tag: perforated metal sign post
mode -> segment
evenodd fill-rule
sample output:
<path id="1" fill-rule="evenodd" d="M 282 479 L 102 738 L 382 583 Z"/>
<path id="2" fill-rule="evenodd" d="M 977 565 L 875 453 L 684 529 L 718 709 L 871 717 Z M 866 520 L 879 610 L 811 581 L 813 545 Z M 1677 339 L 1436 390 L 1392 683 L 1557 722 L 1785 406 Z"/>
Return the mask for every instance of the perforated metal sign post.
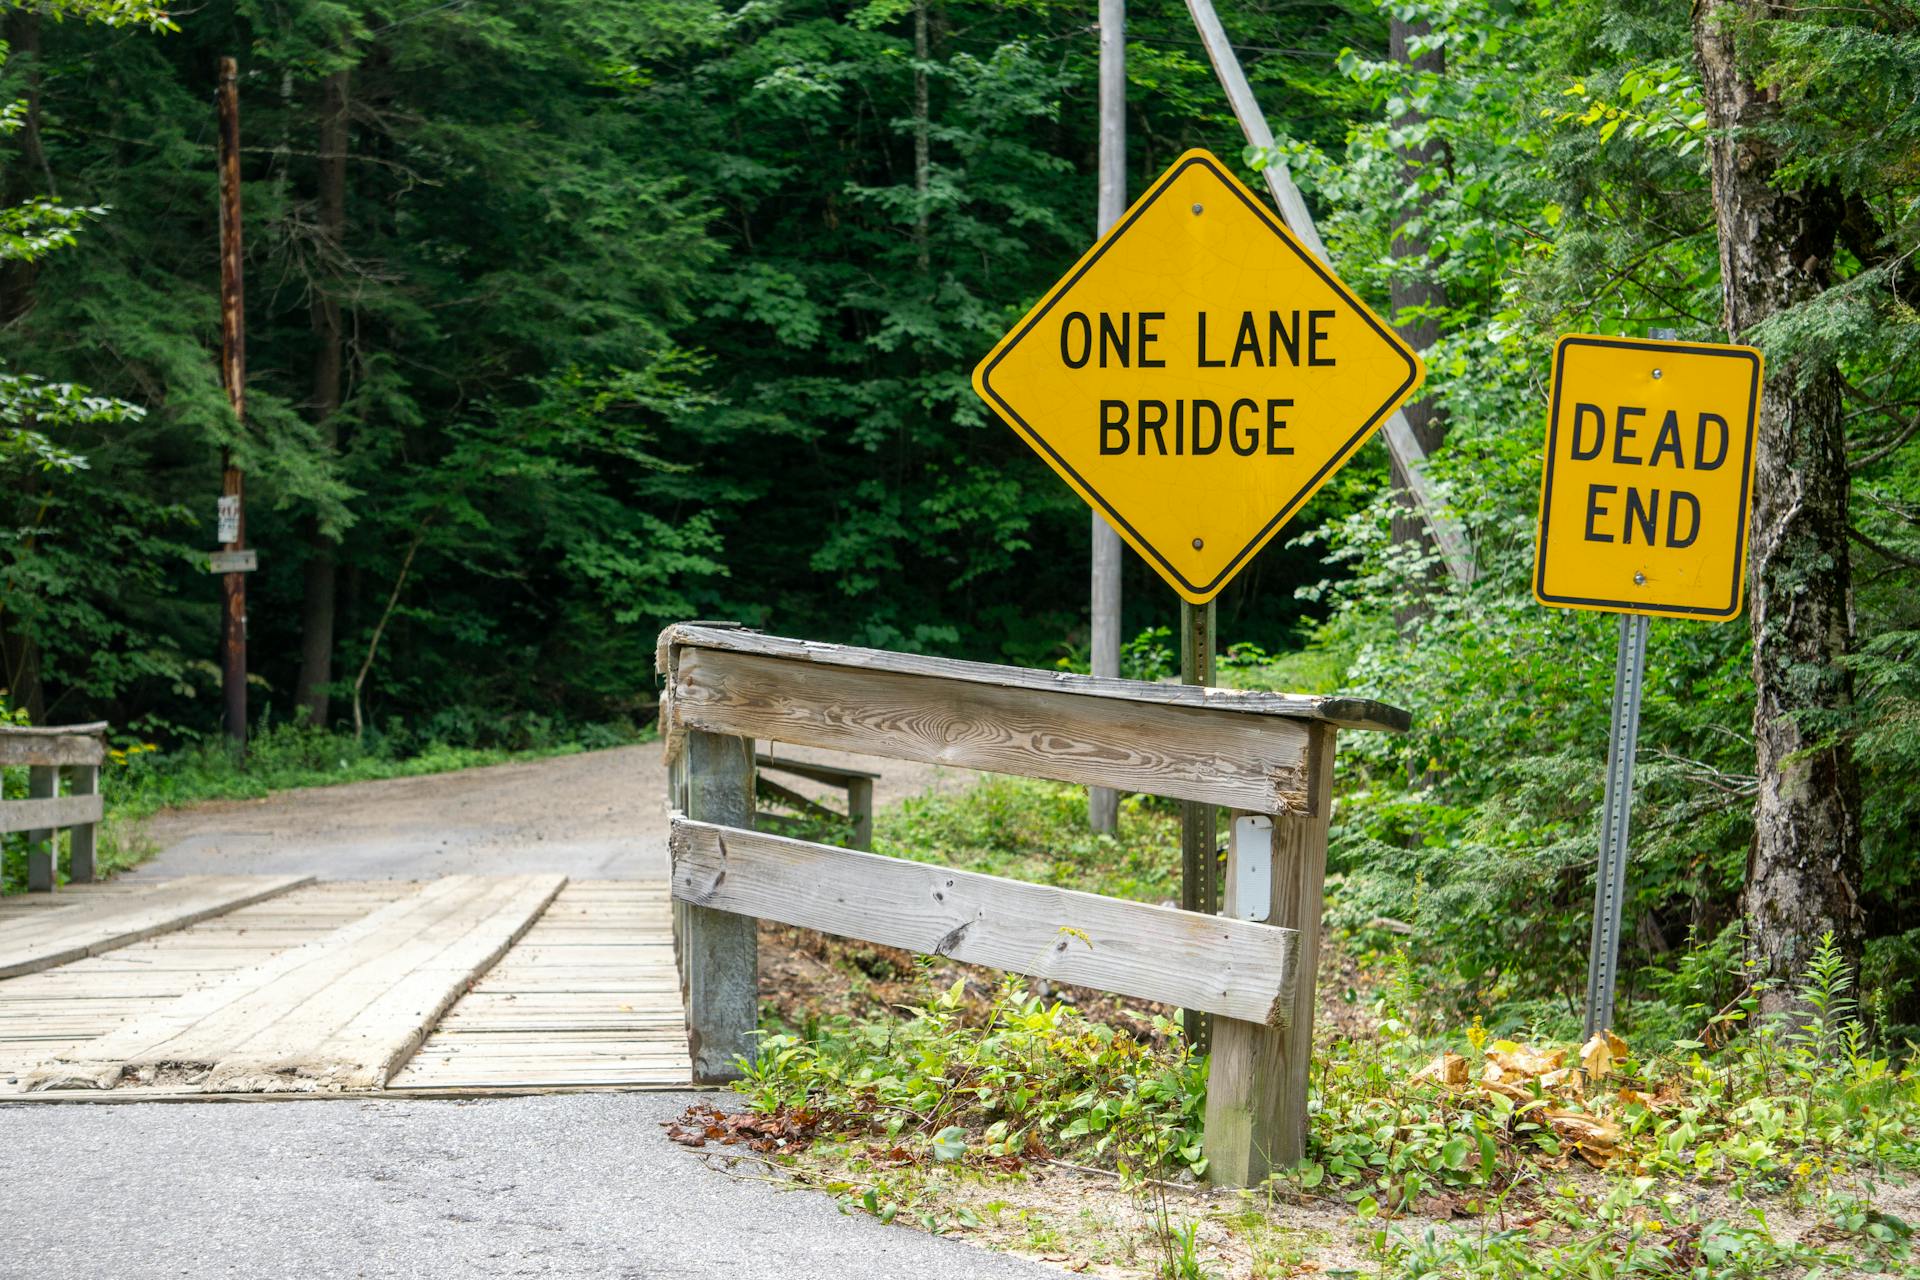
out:
<path id="1" fill-rule="evenodd" d="M 1633 785 L 1650 615 L 1723 622 L 1741 612 L 1762 357 L 1755 348 L 1677 341 L 1674 330 L 1655 330 L 1651 339 L 1568 334 L 1557 343 L 1546 437 L 1533 590 L 1543 605 L 1621 613 L 1596 883 L 1585 1022 L 1586 1035 L 1611 1028 L 1625 895 Z"/>
<path id="2" fill-rule="evenodd" d="M 1366 306 L 1215 155 L 1198 149 L 1185 153 L 1012 329 L 974 371 L 975 390 L 1189 603 L 1209 602 L 1420 385 L 1425 372 L 1418 355 Z"/>

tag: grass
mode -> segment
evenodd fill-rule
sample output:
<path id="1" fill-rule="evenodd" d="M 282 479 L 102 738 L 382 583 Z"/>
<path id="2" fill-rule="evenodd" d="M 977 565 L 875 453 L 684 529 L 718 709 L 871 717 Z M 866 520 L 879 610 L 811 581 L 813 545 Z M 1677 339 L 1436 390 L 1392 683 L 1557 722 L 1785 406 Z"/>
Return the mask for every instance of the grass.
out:
<path id="1" fill-rule="evenodd" d="M 1535 1280 L 1889 1273 L 1920 1276 L 1912 1229 L 1920 1214 L 1920 1072 L 1870 1041 L 1852 1005 L 1853 976 L 1826 940 L 1797 986 L 1797 1015 L 1761 1019 L 1758 989 L 1739 971 L 1727 977 L 1745 995 L 1723 1008 L 1693 1008 L 1688 1038 L 1573 1045 L 1514 1030 L 1506 1041 L 1428 999 L 1418 954 L 1333 934 L 1329 948 L 1353 1002 L 1316 1030 L 1308 1160 L 1263 1187 L 1239 1193 L 1200 1191 L 1206 1060 L 1190 1054 L 1168 1019 L 1141 1036 L 1005 979 L 981 998 L 924 961 L 916 997 L 822 1019 L 768 1021 L 761 1056 L 738 1087 L 760 1115 L 808 1114 L 812 1136 L 771 1158 L 856 1211 L 1045 1256 L 1085 1260 L 1153 1276 L 1279 1276 L 1320 1269 L 1423 1280 Z M 1080 790 L 1027 780 L 995 778 L 959 795 L 921 797 L 880 816 L 875 837 L 882 852 L 1156 902 L 1177 896 L 1178 818 L 1172 807 L 1133 801 L 1118 839 L 1087 834 Z M 1063 1192 L 1059 1168 L 1097 1169 Z M 1739 963 L 1718 952 L 1701 963 Z"/>
<path id="2" fill-rule="evenodd" d="M 100 776 L 106 814 L 97 844 L 96 869 L 103 876 L 138 864 L 158 852 L 142 832 L 145 820 L 161 810 L 215 801 L 257 799 L 286 790 L 447 772 L 613 746 L 650 739 L 652 732 L 597 725 L 564 727 L 543 721 L 494 727 L 497 740 L 478 746 L 473 726 L 461 734 L 465 742 L 411 734 L 396 728 L 357 741 L 351 734 L 292 725 L 265 725 L 253 735 L 244 761 L 221 739 L 164 751 L 149 742 L 123 738 L 110 748 Z M 0 852 L 0 893 L 24 892 L 26 851 L 21 836 L 7 836 Z M 25 795 L 25 769 L 7 770 L 6 796 Z M 59 863 L 65 876 L 68 837 L 60 835 Z"/>

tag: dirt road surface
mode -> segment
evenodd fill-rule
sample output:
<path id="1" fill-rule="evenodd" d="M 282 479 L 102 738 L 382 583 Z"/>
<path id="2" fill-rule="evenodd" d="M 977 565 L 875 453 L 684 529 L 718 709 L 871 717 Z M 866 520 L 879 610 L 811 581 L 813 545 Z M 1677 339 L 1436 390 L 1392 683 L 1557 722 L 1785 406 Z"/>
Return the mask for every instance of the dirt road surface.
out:
<path id="1" fill-rule="evenodd" d="M 549 871 L 580 878 L 665 879 L 668 875 L 666 773 L 661 746 L 650 744 L 441 774 L 285 792 L 261 800 L 218 803 L 159 814 L 145 828 L 162 852 L 129 875 L 139 878 L 168 878 L 193 874 L 299 873 L 331 879 L 417 879 L 457 873 L 504 874 Z M 970 772 L 780 745 L 777 756 L 876 772 L 876 807 L 930 790 L 956 789 L 976 776 Z M 784 785 L 841 807 L 844 794 L 782 775 Z"/>

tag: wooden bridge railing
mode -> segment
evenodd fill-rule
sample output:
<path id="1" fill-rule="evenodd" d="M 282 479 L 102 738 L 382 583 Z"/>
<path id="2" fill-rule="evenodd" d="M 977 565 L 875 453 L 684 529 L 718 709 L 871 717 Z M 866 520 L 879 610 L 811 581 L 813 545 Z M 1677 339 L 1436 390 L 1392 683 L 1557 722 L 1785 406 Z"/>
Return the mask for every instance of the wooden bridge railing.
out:
<path id="1" fill-rule="evenodd" d="M 55 727 L 0 726 L 0 765 L 29 767 L 29 798 L 0 802 L 0 833 L 26 832 L 28 847 L 28 890 L 52 892 L 56 884 L 57 830 L 71 829 L 68 877 L 73 884 L 93 881 L 97 827 L 104 813 L 99 788 L 99 769 L 105 752 L 101 736 L 105 723 Z M 60 795 L 59 777 L 63 769 L 68 775 L 67 795 Z"/>
<path id="2" fill-rule="evenodd" d="M 675 933 L 695 1080 L 711 1083 L 737 1077 L 736 1059 L 752 1057 L 757 1013 L 757 918 L 1214 1013 L 1215 1027 L 1205 1135 L 1210 1177 L 1225 1185 L 1251 1185 L 1302 1156 L 1335 738 L 1338 728 L 1404 731 L 1408 713 L 1370 701 L 1166 685 L 1062 674 L 783 639 L 719 624 L 679 624 L 661 635 L 659 661 L 667 682 L 661 715 L 672 779 Z M 755 739 L 1130 790 L 1231 808 L 1225 914 L 1216 917 L 902 860 L 755 831 Z"/>
<path id="3" fill-rule="evenodd" d="M 850 829 L 850 847 L 865 850 L 871 847 L 873 827 L 873 786 L 879 775 L 870 772 L 789 759 L 784 761 L 773 754 L 756 754 L 756 795 L 788 807 L 808 816 L 833 822 L 845 822 Z M 764 776 L 770 772 L 784 773 L 844 790 L 846 797 L 846 814 L 841 814 Z M 782 815 L 761 813 L 758 825 L 763 827 L 781 822 Z"/>

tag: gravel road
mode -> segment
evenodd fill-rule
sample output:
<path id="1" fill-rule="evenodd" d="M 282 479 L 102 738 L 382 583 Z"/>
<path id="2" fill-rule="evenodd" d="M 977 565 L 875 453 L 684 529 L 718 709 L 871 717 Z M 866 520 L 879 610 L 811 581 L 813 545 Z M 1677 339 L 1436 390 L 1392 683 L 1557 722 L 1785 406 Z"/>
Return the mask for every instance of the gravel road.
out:
<path id="1" fill-rule="evenodd" d="M 452 773 L 285 792 L 260 800 L 212 804 L 160 814 L 147 824 L 147 834 L 163 851 L 130 875 L 140 878 L 168 878 L 191 874 L 299 873 L 334 879 L 422 878 L 457 873 L 498 874 L 552 871 L 579 878 L 667 878 L 666 772 L 660 746 L 653 744 L 501 765 Z M 777 755 L 877 772 L 876 806 L 927 790 L 957 788 L 976 776 L 966 771 L 782 746 Z M 783 776 L 782 783 L 840 806 L 843 794 Z"/>

